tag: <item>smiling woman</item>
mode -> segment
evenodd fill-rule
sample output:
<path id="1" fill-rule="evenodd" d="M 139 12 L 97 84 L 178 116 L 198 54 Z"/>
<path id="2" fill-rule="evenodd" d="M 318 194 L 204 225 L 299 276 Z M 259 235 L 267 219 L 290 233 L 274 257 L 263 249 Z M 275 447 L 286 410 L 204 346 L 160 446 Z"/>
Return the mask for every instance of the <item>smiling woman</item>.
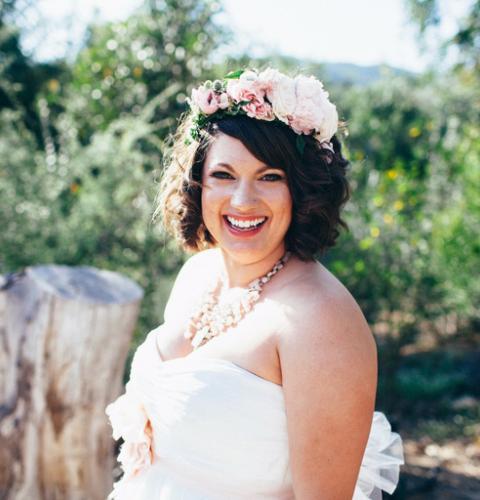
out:
<path id="1" fill-rule="evenodd" d="M 400 436 L 392 431 L 384 414 L 374 411 L 377 376 L 376 346 L 371 331 L 355 300 L 339 280 L 314 258 L 335 244 L 341 227 L 348 228 L 339 213 L 351 194 L 345 172 L 348 166 L 337 137 L 338 115 L 321 83 L 313 77 L 289 77 L 269 68 L 263 72 L 241 71 L 229 75 L 222 81 L 208 82 L 192 91 L 191 110 L 182 121 L 166 162 L 157 212 L 185 250 L 195 251 L 180 271 L 167 304 L 164 324 L 151 332 L 135 354 L 125 396 L 107 408 L 116 435 L 126 439 L 119 458 L 124 465 L 125 476 L 116 484 L 110 498 L 130 500 L 221 500 L 228 499 L 261 500 L 374 499 L 395 489 L 403 456 Z"/>
<path id="2" fill-rule="evenodd" d="M 202 174 L 202 193 L 201 197 L 203 222 L 212 240 L 230 257 L 240 261 L 260 261 L 267 256 L 276 262 L 285 252 L 284 240 L 291 221 L 292 201 L 285 173 L 280 169 L 263 164 L 237 139 L 221 132 L 208 150 Z"/>
<path id="3" fill-rule="evenodd" d="M 179 128 L 163 178 L 156 215 L 161 214 L 166 227 L 173 232 L 186 250 L 200 250 L 211 247 L 215 242 L 202 216 L 202 185 L 210 180 L 204 172 L 204 165 L 209 170 L 216 161 L 217 171 L 213 178 L 222 179 L 228 184 L 236 186 L 237 192 L 233 204 L 246 188 L 246 183 L 235 178 L 235 168 L 240 159 L 247 168 L 263 168 L 264 180 L 255 184 L 257 186 L 274 183 L 267 188 L 270 193 L 280 193 L 286 202 L 286 191 L 292 206 L 291 221 L 285 235 L 286 245 L 302 259 L 309 260 L 316 254 L 323 254 L 334 244 L 339 234 L 339 227 L 348 228 L 340 215 L 341 208 L 349 199 L 350 191 L 346 175 L 348 163 L 342 156 L 340 143 L 336 137 L 332 137 L 333 151 L 323 149 L 313 136 L 303 136 L 304 146 L 301 154 L 297 146 L 297 136 L 291 128 L 280 122 L 267 122 L 244 116 L 227 117 L 209 122 L 203 131 L 200 143 L 184 143 L 192 127 L 193 117 L 189 115 Z M 252 210 L 247 205 L 241 211 Z"/>

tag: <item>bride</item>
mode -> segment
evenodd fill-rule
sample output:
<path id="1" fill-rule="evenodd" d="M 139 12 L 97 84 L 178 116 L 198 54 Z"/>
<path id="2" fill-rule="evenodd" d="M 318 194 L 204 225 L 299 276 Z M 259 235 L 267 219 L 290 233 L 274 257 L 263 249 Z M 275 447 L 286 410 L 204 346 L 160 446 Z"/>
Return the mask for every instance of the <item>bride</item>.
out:
<path id="1" fill-rule="evenodd" d="M 283 499 L 316 500 L 381 498 L 381 491 L 394 492 L 403 460 L 402 438 L 392 430 L 384 414 L 374 411 L 377 380 L 377 353 L 374 338 L 360 308 L 346 287 L 314 257 L 323 254 L 336 243 L 340 226 L 347 228 L 339 213 L 351 195 L 340 143 L 335 134 L 339 125 L 336 109 L 319 80 L 301 75 L 292 78 L 270 68 L 263 71 L 245 70 L 229 74 L 222 80 L 208 81 L 191 92 L 190 111 L 184 116 L 167 157 L 157 212 L 161 214 L 165 225 L 186 250 L 194 251 L 179 273 L 165 310 L 165 323 L 150 332 L 135 354 L 125 393 L 106 408 L 115 439 L 124 438 L 119 458 L 125 473 L 109 495 L 110 499 L 175 500 Z"/>

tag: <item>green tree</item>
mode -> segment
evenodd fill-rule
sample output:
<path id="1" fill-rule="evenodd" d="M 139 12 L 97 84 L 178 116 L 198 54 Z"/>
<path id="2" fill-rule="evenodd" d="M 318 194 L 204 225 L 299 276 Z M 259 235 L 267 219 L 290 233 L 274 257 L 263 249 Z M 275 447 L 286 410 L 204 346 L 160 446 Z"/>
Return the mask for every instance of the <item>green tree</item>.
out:
<path id="1" fill-rule="evenodd" d="M 463 19 L 461 19 L 455 33 L 451 38 L 444 40 L 439 49 L 443 51 L 451 47 L 456 47 L 458 50 L 458 67 L 471 70 L 478 76 L 480 73 L 480 0 L 473 0 L 468 11 Z M 441 13 L 438 0 L 406 0 L 406 4 L 409 10 L 410 16 L 419 29 L 420 41 L 428 30 L 434 29 L 441 23 Z"/>
<path id="2" fill-rule="evenodd" d="M 5 109 L 16 110 L 18 118 L 34 133 L 38 144 L 42 143 L 41 125 L 36 103 L 37 96 L 46 82 L 52 78 L 56 78 L 64 70 L 61 64 L 40 63 L 33 61 L 23 53 L 20 45 L 21 33 L 16 24 L 17 17 L 20 13 L 20 9 L 28 7 L 28 2 L 19 2 L 15 0 L 0 0 L 0 110 Z"/>
<path id="3" fill-rule="evenodd" d="M 152 118 L 157 122 L 159 137 L 163 137 L 175 124 L 176 117 L 185 109 L 185 99 L 196 80 L 211 76 L 211 52 L 228 39 L 229 33 L 215 23 L 215 16 L 219 11 L 219 3 L 209 0 L 198 1 L 190 0 L 165 0 L 148 2 L 139 12 L 122 22 L 90 27 L 86 45 L 73 65 L 71 78 L 59 92 L 58 100 L 54 95 L 47 96 L 50 103 L 61 101 L 73 116 L 81 141 L 86 143 L 95 131 L 105 129 L 115 118 L 139 115 L 146 103 L 162 92 L 165 97 Z"/>
<path id="4" fill-rule="evenodd" d="M 160 321 L 165 292 L 170 288 L 169 274 L 177 270 L 183 256 L 172 248 L 171 244 L 151 220 L 161 164 L 163 143 L 178 114 L 184 109 L 185 92 L 208 66 L 211 51 L 224 39 L 225 31 L 215 27 L 212 16 L 218 10 L 215 3 L 208 1 L 169 0 L 155 5 L 124 22 L 92 28 L 87 44 L 73 64 L 73 69 L 47 81 L 34 102 L 40 118 L 41 148 L 30 129 L 19 120 L 21 109 L 0 111 L 0 210 L 3 230 L 0 234 L 1 272 L 15 271 L 32 263 L 85 264 L 122 272 L 137 280 L 146 291 L 138 331 L 143 332 Z M 95 90 L 102 93 L 97 100 Z"/>

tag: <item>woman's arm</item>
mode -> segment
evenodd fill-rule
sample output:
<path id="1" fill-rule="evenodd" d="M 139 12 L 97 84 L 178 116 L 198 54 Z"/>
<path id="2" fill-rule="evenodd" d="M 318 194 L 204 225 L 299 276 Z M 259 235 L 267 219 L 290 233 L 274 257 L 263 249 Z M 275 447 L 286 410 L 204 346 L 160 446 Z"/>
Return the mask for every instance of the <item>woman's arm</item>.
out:
<path id="1" fill-rule="evenodd" d="M 368 438 L 374 409 L 377 379 L 377 356 L 375 342 L 364 316 L 351 295 L 341 293 L 341 297 L 316 299 L 317 303 L 313 304 L 311 298 L 306 300 L 306 305 L 296 310 L 294 322 L 279 337 L 279 350 L 286 406 L 291 469 L 296 500 L 351 500 Z"/>

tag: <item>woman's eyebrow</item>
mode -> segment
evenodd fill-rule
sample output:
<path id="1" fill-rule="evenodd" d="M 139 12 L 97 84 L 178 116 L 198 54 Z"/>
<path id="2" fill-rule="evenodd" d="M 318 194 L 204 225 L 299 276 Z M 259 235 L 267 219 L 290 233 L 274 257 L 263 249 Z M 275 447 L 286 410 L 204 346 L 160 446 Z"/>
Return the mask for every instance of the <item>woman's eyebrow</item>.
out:
<path id="1" fill-rule="evenodd" d="M 222 167 L 232 172 L 236 171 L 235 170 L 230 164 L 223 162 L 219 162 L 215 164 L 210 168 Z M 277 170 L 281 170 L 280 168 L 276 167 L 272 167 L 268 165 L 262 165 L 262 166 L 258 168 L 256 172 L 257 174 L 267 170 L 271 170 L 272 169 Z"/>

